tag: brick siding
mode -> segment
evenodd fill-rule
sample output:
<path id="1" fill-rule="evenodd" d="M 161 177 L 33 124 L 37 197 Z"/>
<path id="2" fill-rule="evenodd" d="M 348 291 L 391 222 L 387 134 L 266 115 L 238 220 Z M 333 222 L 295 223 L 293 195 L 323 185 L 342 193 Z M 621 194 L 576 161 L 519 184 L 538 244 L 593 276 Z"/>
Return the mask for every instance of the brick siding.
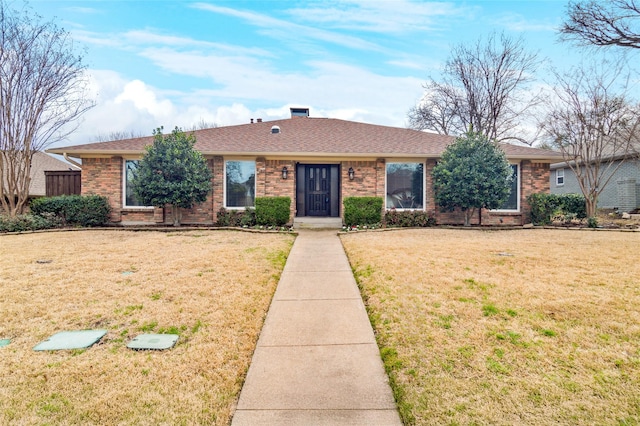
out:
<path id="1" fill-rule="evenodd" d="M 110 158 L 84 158 L 82 174 L 82 194 L 97 194 L 107 196 L 112 209 L 111 220 L 115 222 L 128 222 L 171 223 L 171 207 L 149 209 L 123 208 L 123 160 L 120 156 Z M 342 216 L 343 198 L 355 196 L 376 196 L 385 198 L 386 163 L 383 158 L 371 161 L 344 161 L 340 163 L 341 177 L 340 216 Z M 535 192 L 549 192 L 549 181 L 550 177 L 549 164 L 521 161 L 520 166 L 520 179 L 521 187 L 520 212 L 502 212 L 482 211 L 482 225 L 521 225 L 530 222 L 530 208 L 526 201 L 527 196 Z M 296 203 L 296 162 L 292 160 L 275 160 L 258 157 L 256 161 L 256 196 L 289 196 L 291 200 L 290 218 L 294 218 Z M 216 213 L 224 206 L 224 158 L 220 155 L 206 160 L 212 172 L 212 189 L 207 201 L 182 212 L 183 223 L 213 224 L 217 221 Z M 435 204 L 431 174 L 436 161 L 428 158 L 425 163 L 425 182 L 426 186 L 425 209 L 433 213 L 438 224 L 464 224 L 464 215 L 461 211 L 447 212 L 440 212 Z M 287 180 L 282 178 L 282 168 L 287 166 L 288 174 Z M 477 212 L 472 219 L 472 224 L 479 224 L 479 216 Z M 350 180 L 348 174 L 349 167 L 354 169 L 354 179 Z"/>

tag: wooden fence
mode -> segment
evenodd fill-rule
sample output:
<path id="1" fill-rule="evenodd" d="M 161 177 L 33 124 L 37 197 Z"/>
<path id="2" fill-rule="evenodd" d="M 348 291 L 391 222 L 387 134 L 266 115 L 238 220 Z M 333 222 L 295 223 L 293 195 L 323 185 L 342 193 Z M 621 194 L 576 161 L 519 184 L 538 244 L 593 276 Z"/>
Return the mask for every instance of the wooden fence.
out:
<path id="1" fill-rule="evenodd" d="M 46 196 L 48 197 L 52 196 L 67 195 L 77 195 L 81 194 L 81 171 L 73 170 L 74 171 L 69 170 L 67 171 L 45 171 Z"/>

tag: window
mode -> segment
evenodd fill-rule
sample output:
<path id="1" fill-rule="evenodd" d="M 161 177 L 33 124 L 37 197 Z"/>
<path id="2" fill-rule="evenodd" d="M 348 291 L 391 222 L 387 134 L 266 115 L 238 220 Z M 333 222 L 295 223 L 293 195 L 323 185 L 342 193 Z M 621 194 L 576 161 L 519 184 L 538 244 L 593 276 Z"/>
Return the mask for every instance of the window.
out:
<path id="1" fill-rule="evenodd" d="M 556 170 L 556 186 L 563 186 L 564 184 L 564 168 L 562 168 Z"/>
<path id="2" fill-rule="evenodd" d="M 511 166 L 513 174 L 513 179 L 511 185 L 511 189 L 509 197 L 507 200 L 498 210 L 513 211 L 519 211 L 520 187 L 519 170 L 519 166 L 516 164 L 512 164 Z"/>
<path id="3" fill-rule="evenodd" d="M 225 181 L 226 185 L 225 192 L 225 207 L 230 208 L 240 208 L 253 207 L 255 199 L 255 175 L 256 169 L 254 161 L 240 161 L 234 160 L 225 162 Z"/>
<path id="4" fill-rule="evenodd" d="M 125 170 L 124 189 L 124 207 L 151 207 L 142 205 L 137 199 L 133 190 L 132 183 L 133 178 L 139 162 L 138 160 L 125 160 L 124 166 Z"/>
<path id="5" fill-rule="evenodd" d="M 424 165 L 421 163 L 387 163 L 386 168 L 386 208 L 390 209 L 394 208 L 399 209 L 423 209 L 424 205 Z"/>

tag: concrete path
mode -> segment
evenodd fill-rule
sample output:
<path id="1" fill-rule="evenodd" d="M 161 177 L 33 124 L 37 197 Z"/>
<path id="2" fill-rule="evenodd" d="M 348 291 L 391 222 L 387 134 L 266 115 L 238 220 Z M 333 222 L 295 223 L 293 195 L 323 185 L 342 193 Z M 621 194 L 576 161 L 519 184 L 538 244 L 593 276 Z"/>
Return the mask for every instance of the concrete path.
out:
<path id="1" fill-rule="evenodd" d="M 264 324 L 232 422 L 232 426 L 255 425 L 402 425 L 367 315 L 341 243 L 335 231 L 301 230 L 290 253 Z"/>

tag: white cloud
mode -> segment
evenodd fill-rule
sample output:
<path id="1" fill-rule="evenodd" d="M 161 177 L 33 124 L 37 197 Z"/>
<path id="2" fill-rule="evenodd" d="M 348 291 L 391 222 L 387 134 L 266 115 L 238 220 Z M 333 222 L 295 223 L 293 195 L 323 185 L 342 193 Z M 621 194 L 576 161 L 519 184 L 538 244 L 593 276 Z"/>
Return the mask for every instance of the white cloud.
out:
<path id="1" fill-rule="evenodd" d="M 142 54 L 165 71 L 183 75 L 212 78 L 215 87 L 210 89 L 202 89 L 182 95 L 185 103 L 201 102 L 217 98 L 241 102 L 285 104 L 320 105 L 328 110 L 336 108 L 365 105 L 369 111 L 394 110 L 386 118 L 384 122 L 402 125 L 407 111 L 420 94 L 423 81 L 419 78 L 408 76 L 401 77 L 380 75 L 364 68 L 326 61 L 309 61 L 304 64 L 305 69 L 298 72 L 282 72 L 271 68 L 270 64 L 245 56 L 231 57 L 200 55 L 196 52 L 181 52 L 166 48 L 161 49 L 149 48 Z M 389 116 L 396 117 L 389 121 Z"/>
<path id="2" fill-rule="evenodd" d="M 115 104 L 120 104 L 130 102 L 134 105 L 136 109 L 148 112 L 151 115 L 157 117 L 167 117 L 174 113 L 174 108 L 170 100 L 158 100 L 156 93 L 143 82 L 139 80 L 133 80 L 125 85 L 122 92 L 114 100 Z"/>
<path id="3" fill-rule="evenodd" d="M 192 7 L 202 10 L 234 17 L 241 19 L 255 26 L 263 29 L 262 33 L 272 37 L 289 41 L 294 44 L 298 44 L 303 40 L 316 40 L 342 46 L 360 50 L 381 50 L 381 47 L 376 44 L 357 37 L 324 30 L 312 27 L 301 25 L 281 19 L 273 18 L 267 15 L 225 7 L 221 7 L 206 3 L 196 3 Z"/>
<path id="4" fill-rule="evenodd" d="M 125 39 L 127 45 L 155 45 L 179 47 L 199 48 L 210 51 L 238 54 L 270 57 L 274 55 L 266 50 L 258 48 L 251 48 L 235 45 L 198 40 L 188 37 L 161 34 L 148 30 L 131 30 L 121 35 Z"/>
<path id="5" fill-rule="evenodd" d="M 431 30 L 442 27 L 442 21 L 448 18 L 455 18 L 468 17 L 474 9 L 466 6 L 459 6 L 452 2 L 418 2 L 406 0 L 386 1 L 354 0 L 340 1 L 322 1 L 318 7 L 296 8 L 288 10 L 289 14 L 300 21 L 326 25 L 351 31 L 364 31 L 380 33 L 405 33 L 409 32 Z"/>
<path id="6" fill-rule="evenodd" d="M 503 27 L 510 31 L 519 32 L 525 32 L 529 31 L 534 32 L 556 32 L 560 25 L 559 21 L 552 22 L 546 21 L 537 21 L 529 20 L 520 14 L 514 13 L 504 13 L 494 20 L 495 24 Z"/>
<path id="7" fill-rule="evenodd" d="M 88 7 L 72 6 L 70 7 L 66 7 L 65 10 L 71 12 L 82 14 L 100 14 L 103 12 L 99 9 Z"/>

